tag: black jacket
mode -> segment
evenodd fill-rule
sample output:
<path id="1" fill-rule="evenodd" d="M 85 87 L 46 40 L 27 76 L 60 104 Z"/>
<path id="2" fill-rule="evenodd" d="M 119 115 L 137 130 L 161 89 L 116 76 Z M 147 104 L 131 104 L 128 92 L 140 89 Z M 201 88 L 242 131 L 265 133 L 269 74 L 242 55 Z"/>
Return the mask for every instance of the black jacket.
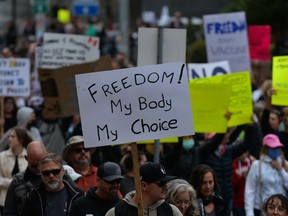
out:
<path id="1" fill-rule="evenodd" d="M 17 173 L 13 178 L 13 179 L 8 189 L 5 201 L 4 210 L 3 215 L 8 216 L 17 216 L 21 215 L 21 211 L 27 194 L 34 189 L 38 188 L 39 186 L 42 182 L 41 176 L 39 175 L 35 175 L 31 172 L 29 168 L 28 167 L 25 171 Z"/>
<path id="2" fill-rule="evenodd" d="M 46 214 L 46 208 L 45 210 L 46 202 L 46 194 L 45 185 L 43 182 L 38 189 L 34 190 L 33 190 L 28 194 L 23 207 L 22 212 L 22 216 L 45 216 Z M 72 202 L 82 196 L 83 196 L 83 192 L 79 189 L 75 187 L 70 184 L 65 180 L 63 180 L 63 182 L 68 193 L 68 197 L 67 204 L 68 204 L 67 209 L 68 209 L 67 214 L 69 213 L 71 205 Z"/>
<path id="3" fill-rule="evenodd" d="M 78 199 L 74 202 L 72 204 L 71 210 L 69 214 L 69 216 L 84 216 L 88 215 L 99 216 L 105 216 L 105 215 L 109 209 L 113 208 L 120 200 L 120 199 L 117 194 L 110 200 L 103 199 L 97 196 L 96 192 L 95 194 L 97 188 L 96 187 L 92 187 L 87 191 L 86 195 Z"/>

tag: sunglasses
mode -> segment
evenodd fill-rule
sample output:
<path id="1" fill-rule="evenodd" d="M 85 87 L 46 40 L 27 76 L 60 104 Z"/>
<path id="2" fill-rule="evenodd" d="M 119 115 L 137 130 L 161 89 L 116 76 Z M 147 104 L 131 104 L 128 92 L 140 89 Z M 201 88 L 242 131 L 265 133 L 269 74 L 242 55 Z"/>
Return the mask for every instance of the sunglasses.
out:
<path id="1" fill-rule="evenodd" d="M 81 147 L 77 147 L 79 148 L 74 148 L 70 151 L 72 151 L 76 153 L 81 153 L 82 151 L 87 152 L 90 150 L 87 148 Z"/>
<path id="2" fill-rule="evenodd" d="M 123 179 L 118 179 L 111 181 L 107 181 L 103 179 L 106 183 L 111 184 L 120 184 L 122 180 Z"/>
<path id="3" fill-rule="evenodd" d="M 161 188 L 165 186 L 166 186 L 167 182 L 168 181 L 157 181 L 153 182 L 150 183 L 153 183 L 157 185 L 159 185 L 157 186 Z"/>
<path id="4" fill-rule="evenodd" d="M 61 169 L 53 169 L 51 170 L 46 170 L 41 172 L 43 176 L 47 176 L 45 177 L 50 176 L 51 172 L 54 176 L 57 175 L 61 172 Z"/>

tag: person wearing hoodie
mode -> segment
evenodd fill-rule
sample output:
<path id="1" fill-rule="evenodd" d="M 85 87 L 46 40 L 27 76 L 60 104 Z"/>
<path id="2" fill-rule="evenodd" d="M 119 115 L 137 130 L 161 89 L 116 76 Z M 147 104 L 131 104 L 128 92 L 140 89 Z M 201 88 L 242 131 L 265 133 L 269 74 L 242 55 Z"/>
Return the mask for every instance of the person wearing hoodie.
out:
<path id="1" fill-rule="evenodd" d="M 147 162 L 140 167 L 141 190 L 142 194 L 144 216 L 182 216 L 182 214 L 178 208 L 174 204 L 169 204 L 165 201 L 167 189 L 166 183 L 171 180 L 177 178 L 174 176 L 168 176 L 164 167 L 162 164 L 153 162 Z M 124 199 L 120 201 L 117 205 L 108 211 L 105 216 L 122 216 L 126 215 L 133 216 L 137 216 L 137 197 L 135 191 L 131 191 L 126 195 Z"/>
<path id="2" fill-rule="evenodd" d="M 35 113 L 33 109 L 29 107 L 22 107 L 18 109 L 17 114 L 17 126 L 21 126 L 26 128 L 33 141 L 42 141 L 42 139 L 39 130 L 35 125 L 36 118 Z M 13 128 L 12 128 L 6 132 L 3 136 L 0 141 L 0 151 L 2 151 L 6 149 L 8 145 L 8 138 L 10 133 Z"/>
<path id="3" fill-rule="evenodd" d="M 113 162 L 106 162 L 101 164 L 98 168 L 98 174 L 97 178 L 99 183 L 98 182 L 98 187 L 91 187 L 88 191 L 85 196 L 81 197 L 73 202 L 69 216 L 84 216 L 91 215 L 100 216 L 104 216 L 108 210 L 115 206 L 121 199 L 119 196 L 118 192 L 120 188 L 120 184 L 123 177 L 121 174 L 121 169 L 119 165 Z"/>

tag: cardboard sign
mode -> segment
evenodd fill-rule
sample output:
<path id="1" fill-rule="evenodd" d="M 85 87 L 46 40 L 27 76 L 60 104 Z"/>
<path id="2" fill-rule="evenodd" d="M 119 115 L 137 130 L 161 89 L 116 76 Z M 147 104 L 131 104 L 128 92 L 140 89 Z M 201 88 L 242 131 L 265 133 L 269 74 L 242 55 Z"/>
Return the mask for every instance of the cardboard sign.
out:
<path id="1" fill-rule="evenodd" d="M 0 58 L 0 96 L 6 96 L 16 97 L 14 96 L 26 97 L 30 95 L 30 63 L 29 59 L 21 58 Z"/>
<path id="2" fill-rule="evenodd" d="M 209 63 L 197 64 L 193 63 L 188 64 L 188 76 L 189 80 L 192 79 L 198 78 L 202 78 L 220 75 L 226 74 L 230 74 L 230 67 L 228 61 L 220 61 L 222 62 Z"/>
<path id="3" fill-rule="evenodd" d="M 262 26 L 248 26 L 248 34 L 249 42 L 250 58 L 253 60 L 266 61 L 270 61 L 271 59 L 270 47 L 271 35 L 271 29 L 269 25 L 264 25 Z"/>
<path id="4" fill-rule="evenodd" d="M 276 56 L 278 57 L 273 57 L 273 64 L 272 79 L 272 83 L 273 89 L 275 89 L 277 93 L 272 95 L 272 101 L 271 101 L 273 105 L 288 106 L 288 56 Z"/>
<path id="5" fill-rule="evenodd" d="M 75 77 L 76 74 L 80 74 L 90 72 L 107 70 L 111 70 L 111 58 L 108 56 L 103 56 L 98 61 L 81 64 L 74 65 L 60 68 L 52 69 L 47 69 L 39 68 L 38 71 L 43 92 L 45 107 L 43 114 L 46 119 L 52 119 L 60 117 L 66 117 L 71 116 L 79 112 L 78 108 L 78 104 L 76 92 Z"/>
<path id="6" fill-rule="evenodd" d="M 158 59 L 162 63 L 180 62 L 185 61 L 186 57 L 186 29 L 172 29 L 166 28 L 162 29 L 163 33 L 162 34 L 162 38 L 159 38 L 158 36 L 160 29 L 154 28 L 139 28 L 138 49 L 138 53 L 137 58 L 138 56 L 137 65 L 139 66 L 150 65 L 154 65 L 158 63 Z M 162 53 L 160 57 L 157 56 L 157 53 Z M 174 51 L 177 50 L 177 52 Z"/>
<path id="7" fill-rule="evenodd" d="M 90 147 L 97 146 L 101 146 L 146 140 L 190 135 L 194 133 L 194 128 L 193 123 L 188 85 L 188 81 L 184 63 L 170 63 L 164 64 L 146 66 L 101 72 L 76 75 L 77 92 L 81 118 L 83 133 L 85 140 L 85 146 Z"/>
<path id="8" fill-rule="evenodd" d="M 100 56 L 99 45 L 99 38 L 95 37 L 79 35 L 64 34 L 54 33 L 44 33 L 44 37 L 42 58 L 42 62 L 41 68 L 57 68 L 70 65 L 83 63 L 97 60 Z"/>
<path id="9" fill-rule="evenodd" d="M 204 29 L 206 41 L 206 49 L 208 57 L 208 62 L 215 62 L 224 60 L 228 60 L 232 72 L 251 71 L 249 51 L 247 36 L 247 27 L 245 13 L 243 12 L 234 12 L 236 13 L 219 14 L 207 15 L 203 16 L 204 23 Z"/>

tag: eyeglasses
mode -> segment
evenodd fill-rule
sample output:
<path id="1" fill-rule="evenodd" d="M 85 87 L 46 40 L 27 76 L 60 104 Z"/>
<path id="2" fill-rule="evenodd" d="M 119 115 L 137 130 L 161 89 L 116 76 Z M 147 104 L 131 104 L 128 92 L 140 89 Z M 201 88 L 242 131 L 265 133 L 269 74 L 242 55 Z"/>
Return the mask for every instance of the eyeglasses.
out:
<path id="1" fill-rule="evenodd" d="M 151 182 L 149 183 L 153 183 L 157 185 L 159 185 L 157 186 L 161 188 L 165 186 L 166 186 L 167 182 L 168 181 L 154 181 L 156 182 Z"/>
<path id="2" fill-rule="evenodd" d="M 272 212 L 276 211 L 274 210 L 277 209 L 277 211 L 281 214 L 282 214 L 286 212 L 286 209 L 284 207 L 280 206 L 271 205 L 267 205 L 267 211 Z"/>
<path id="3" fill-rule="evenodd" d="M 103 181 L 104 181 L 108 184 L 120 184 L 122 180 L 123 179 L 118 179 L 111 181 L 107 181 L 103 179 Z"/>
<path id="4" fill-rule="evenodd" d="M 182 205 L 186 206 L 190 206 L 192 202 L 187 200 L 185 201 L 177 200 L 176 202 L 175 200 L 175 205 L 178 206 L 182 206 Z"/>
<path id="5" fill-rule="evenodd" d="M 54 176 L 57 175 L 61 172 L 61 169 L 53 169 L 51 170 L 45 170 L 41 172 L 43 176 L 47 176 L 45 177 L 50 176 L 51 172 Z"/>
<path id="6" fill-rule="evenodd" d="M 76 147 L 78 148 L 74 148 L 70 151 L 72 151 L 76 153 L 81 153 L 83 151 L 87 152 L 90 150 L 88 148 L 80 147 Z"/>

